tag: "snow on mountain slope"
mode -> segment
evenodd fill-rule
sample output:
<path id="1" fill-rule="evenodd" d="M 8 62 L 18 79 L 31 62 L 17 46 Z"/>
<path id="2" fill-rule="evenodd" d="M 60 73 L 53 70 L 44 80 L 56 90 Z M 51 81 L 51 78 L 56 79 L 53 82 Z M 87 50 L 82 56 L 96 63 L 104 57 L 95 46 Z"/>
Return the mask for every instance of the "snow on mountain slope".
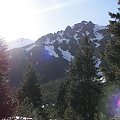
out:
<path id="1" fill-rule="evenodd" d="M 20 81 L 22 78 L 22 71 L 25 71 L 25 67 L 26 68 L 28 63 L 32 63 L 37 71 L 44 76 L 41 82 L 44 83 L 49 82 L 47 81 L 54 80 L 60 78 L 65 75 L 66 71 L 67 71 L 69 66 L 69 62 L 73 59 L 78 49 L 82 39 L 84 39 L 84 38 L 86 34 L 91 41 L 94 47 L 95 51 L 94 55 L 98 60 L 98 64 L 97 62 L 96 67 L 101 66 L 103 62 L 99 54 L 99 51 L 104 52 L 107 41 L 111 39 L 111 37 L 106 26 L 100 26 L 95 24 L 90 21 L 89 22 L 85 21 L 81 22 L 76 24 L 71 27 L 72 26 L 67 26 L 65 30 L 58 31 L 54 33 L 50 33 L 46 35 L 43 36 L 34 42 L 28 39 L 19 39 L 16 41 L 9 44 L 8 48 L 10 56 L 9 55 L 10 61 L 10 65 L 12 66 L 10 78 L 12 80 L 12 84 L 19 85 Z M 16 71 L 17 69 L 21 69 L 21 71 Z M 14 49 L 13 48 L 19 48 L 17 49 L 12 50 Z"/>
<path id="2" fill-rule="evenodd" d="M 105 37 L 100 33 L 98 32 L 101 30 L 107 29 L 107 27 L 105 26 L 94 25 L 94 29 L 93 27 L 94 33 L 96 38 L 93 38 L 93 40 L 97 39 L 99 41 L 103 39 Z"/>
<path id="3" fill-rule="evenodd" d="M 44 49 L 48 51 L 49 55 L 56 57 L 60 57 L 60 54 L 58 54 L 58 51 L 61 52 L 63 58 L 69 61 L 70 61 L 74 54 L 71 54 L 72 51 L 76 51 L 78 44 L 79 46 L 80 40 L 81 38 L 82 40 L 85 35 L 86 34 L 90 39 L 93 43 L 96 48 L 100 47 L 101 44 L 100 43 L 101 40 L 105 38 L 104 37 L 106 34 L 104 30 L 107 30 L 107 27 L 105 26 L 100 26 L 91 22 L 92 21 L 86 22 L 88 21 L 83 21 L 80 23 L 76 24 L 73 26 L 72 27 L 68 26 L 66 28 L 63 32 L 63 30 L 59 31 L 58 32 L 53 34 L 51 33 L 45 36 L 38 39 L 38 42 L 44 46 Z"/>
<path id="4" fill-rule="evenodd" d="M 8 50 L 12 50 L 11 49 L 24 47 L 24 48 L 26 51 L 27 52 L 37 46 L 42 46 L 46 51 L 47 49 L 48 53 L 50 56 L 59 57 L 62 55 L 63 58 L 69 61 L 73 58 L 73 57 L 78 45 L 80 44 L 80 39 L 84 39 L 83 38 L 85 35 L 86 34 L 90 39 L 93 43 L 96 48 L 100 47 L 101 45 L 100 41 L 103 39 L 106 34 L 105 32 L 104 34 L 104 30 L 108 29 L 107 28 L 106 26 L 100 26 L 91 22 L 92 21 L 86 22 L 88 21 L 81 21 L 83 22 L 74 25 L 72 26 L 73 27 L 67 26 L 65 30 L 58 31 L 58 32 L 53 34 L 51 33 L 44 36 L 40 38 L 35 42 L 29 39 L 27 39 L 21 38 L 15 41 L 8 44 Z M 30 46 L 27 46 L 28 45 Z"/>
<path id="5" fill-rule="evenodd" d="M 25 47 L 26 46 L 34 43 L 35 42 L 29 39 L 21 38 L 18 39 L 12 42 L 8 43 L 8 49 L 6 50 L 11 50 L 11 49 Z"/>
<path id="6" fill-rule="evenodd" d="M 33 48 L 37 46 L 38 48 L 39 46 L 40 45 L 30 44 L 30 46 L 26 47 L 25 45 L 25 51 L 28 52 L 33 49 Z"/>
<path id="7" fill-rule="evenodd" d="M 57 57 L 59 57 L 54 50 L 54 46 L 45 46 L 45 49 L 48 51 L 49 55 Z"/>
<path id="8" fill-rule="evenodd" d="M 63 58 L 69 61 L 70 62 L 72 58 L 73 60 L 74 56 L 72 56 L 70 52 L 66 51 L 64 51 L 59 47 L 58 49 L 62 52 Z"/>

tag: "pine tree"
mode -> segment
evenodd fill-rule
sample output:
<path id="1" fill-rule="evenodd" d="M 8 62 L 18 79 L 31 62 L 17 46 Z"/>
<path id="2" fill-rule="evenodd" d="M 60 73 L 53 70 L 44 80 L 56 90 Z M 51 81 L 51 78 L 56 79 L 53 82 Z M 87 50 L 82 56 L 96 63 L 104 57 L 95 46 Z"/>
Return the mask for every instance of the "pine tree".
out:
<path id="1" fill-rule="evenodd" d="M 23 102 L 17 104 L 19 105 L 17 106 L 15 111 L 14 116 L 19 116 L 22 120 L 24 117 L 31 118 L 35 115 L 32 113 L 34 113 L 33 109 L 34 110 L 32 103 L 30 103 L 28 98 L 25 98 Z"/>
<path id="2" fill-rule="evenodd" d="M 26 73 L 25 72 L 23 83 L 22 82 L 23 86 L 23 91 L 26 99 L 27 96 L 28 98 L 35 108 L 38 107 L 42 107 L 42 96 L 40 86 L 38 82 L 38 79 L 35 71 L 33 67 L 31 66 L 29 66 Z"/>
<path id="3" fill-rule="evenodd" d="M 106 115 L 107 119 L 111 117 L 114 117 L 117 113 L 117 104 L 118 103 L 113 103 L 119 99 L 119 98 L 120 82 L 120 8 L 117 9 L 119 10 L 116 14 L 114 13 L 109 13 L 110 17 L 114 20 L 110 20 L 109 26 L 109 33 L 111 34 L 112 38 L 108 43 L 106 47 L 106 52 L 105 50 L 104 57 L 105 61 L 107 64 L 107 68 L 104 69 L 103 72 L 105 76 L 106 82 L 103 87 L 103 96 L 101 102 L 102 107 L 101 108 L 103 109 L 103 113 Z M 120 0 L 118 0 L 118 5 L 120 5 Z M 113 100 L 117 98 L 117 100 Z"/>
<path id="4" fill-rule="evenodd" d="M 4 40 L 0 38 L 0 81 L 2 81 L 6 78 L 4 77 L 7 77 L 8 73 L 8 68 L 9 70 L 8 65 L 8 55 L 6 51 L 7 47 Z"/>
<path id="5" fill-rule="evenodd" d="M 56 106 L 58 117 L 62 119 L 64 118 L 64 115 L 66 107 L 66 96 L 67 92 L 66 94 L 67 90 L 67 87 L 68 81 L 64 82 L 66 83 L 61 83 L 61 85 L 58 92 L 57 101 Z"/>
<path id="6" fill-rule="evenodd" d="M 113 20 L 110 21 L 109 27 L 109 31 L 113 37 L 112 38 L 107 45 L 107 47 L 105 53 L 105 59 L 107 63 L 108 67 L 108 68 L 105 72 L 105 76 L 107 81 L 115 82 L 120 81 L 120 8 L 118 8 L 119 12 L 115 14 L 113 13 L 109 13 L 109 14 Z M 120 5 L 120 0 L 118 1 L 118 5 Z"/>
<path id="7" fill-rule="evenodd" d="M 77 116 L 79 116 L 73 119 L 78 120 L 83 118 L 85 120 L 92 120 L 94 119 L 94 115 L 97 111 L 98 102 L 99 96 L 101 92 L 100 91 L 100 84 L 98 80 L 96 79 L 99 77 L 98 72 L 98 68 L 96 68 L 97 59 L 94 56 L 93 52 L 94 50 L 91 42 L 88 38 L 87 35 L 84 40 L 81 40 L 80 48 L 79 49 L 76 56 L 71 65 L 70 70 L 70 76 L 67 98 L 68 107 L 71 108 L 70 111 L 74 111 L 75 115 L 74 117 Z M 67 119 L 71 119 L 73 118 L 69 118 Z M 68 111 L 67 112 L 68 114 Z"/>
<path id="8" fill-rule="evenodd" d="M 7 75 L 8 77 L 8 56 L 6 50 L 6 46 L 5 42 L 1 39 L 0 40 L 0 119 L 6 118 L 8 117 L 12 117 L 14 109 L 14 106 L 12 98 L 10 94 L 10 89 L 8 80 Z"/>
<path id="9" fill-rule="evenodd" d="M 31 115 L 34 117 L 31 117 L 37 119 L 42 118 L 42 120 L 46 120 L 48 119 L 44 109 L 42 107 L 43 104 L 42 100 L 42 96 L 39 82 L 37 76 L 36 72 L 32 66 L 30 66 L 32 65 L 28 66 L 28 68 L 24 76 L 24 78 L 22 82 L 22 87 L 19 91 L 18 94 L 19 92 L 18 96 L 20 104 L 21 105 L 22 105 L 24 109 L 24 106 L 23 105 L 25 101 L 25 106 L 29 103 L 31 107 L 27 109 L 28 113 L 30 113 L 29 110 L 30 112 L 32 108 L 32 113 L 31 111 L 30 117 Z M 26 117 L 28 117 L 27 115 L 26 113 Z"/>

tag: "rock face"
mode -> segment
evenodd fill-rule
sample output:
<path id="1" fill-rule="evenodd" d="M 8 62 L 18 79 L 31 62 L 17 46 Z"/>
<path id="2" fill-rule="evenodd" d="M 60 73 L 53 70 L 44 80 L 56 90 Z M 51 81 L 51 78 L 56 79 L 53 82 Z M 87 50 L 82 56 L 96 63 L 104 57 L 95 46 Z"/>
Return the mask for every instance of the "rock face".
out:
<path id="1" fill-rule="evenodd" d="M 83 22 L 76 24 L 72 27 L 68 26 L 66 28 L 63 32 L 63 30 L 57 32 L 53 34 L 51 33 L 44 36 L 43 36 L 33 43 L 31 43 L 21 47 L 12 49 L 9 50 L 10 58 L 10 63 L 11 67 L 10 76 L 11 84 L 14 85 L 20 85 L 20 81 L 22 78 L 25 71 L 25 69 L 27 65 L 32 63 L 35 68 L 40 74 L 41 78 L 40 83 L 45 83 L 51 80 L 55 80 L 56 79 L 64 76 L 68 69 L 69 65 L 69 63 L 76 53 L 77 48 L 78 49 L 80 42 L 80 40 L 84 38 L 85 34 L 89 37 L 93 44 L 96 50 L 94 51 L 104 51 L 106 43 L 111 37 L 109 33 L 106 31 L 108 31 L 106 26 L 100 26 L 95 24 L 90 21 L 89 22 L 85 21 L 81 21 Z M 95 52 L 96 57 L 99 59 L 99 65 L 101 62 L 99 54 Z"/>

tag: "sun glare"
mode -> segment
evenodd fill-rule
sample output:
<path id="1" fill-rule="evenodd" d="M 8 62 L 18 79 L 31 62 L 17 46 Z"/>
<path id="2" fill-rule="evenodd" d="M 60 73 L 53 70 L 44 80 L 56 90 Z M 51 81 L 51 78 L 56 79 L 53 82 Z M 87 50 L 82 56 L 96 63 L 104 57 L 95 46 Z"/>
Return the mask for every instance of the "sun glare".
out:
<path id="1" fill-rule="evenodd" d="M 38 28 L 43 26 L 43 20 L 38 18 L 38 14 L 34 11 L 36 11 L 35 8 L 30 1 L 26 0 L 0 0 L 0 36 L 5 38 L 7 41 L 11 41 L 17 39 L 19 37 L 29 37 L 34 39 L 36 36 L 36 35 L 35 31 L 39 29 Z M 39 13 L 39 16 L 42 18 L 44 18 L 42 13 Z M 38 23 L 39 21 L 39 25 L 38 27 Z"/>
<path id="2" fill-rule="evenodd" d="M 50 18 L 49 12 L 59 10 L 59 9 L 73 5 L 75 3 L 71 0 L 67 1 L 55 0 L 41 1 L 43 0 L 0 0 L 0 37 L 5 38 L 6 41 L 9 42 L 17 39 L 22 37 L 23 38 L 29 38 L 33 40 L 37 40 L 39 37 L 48 33 L 49 33 L 49 28 L 54 28 L 54 22 L 55 20 L 52 20 L 55 18 L 56 20 L 56 22 L 58 18 L 53 17 L 52 15 Z M 75 4 L 78 4 L 79 0 L 76 0 Z M 80 0 L 81 2 L 84 0 Z M 58 25 L 56 28 L 58 29 Z M 51 30 L 50 31 L 51 33 Z"/>

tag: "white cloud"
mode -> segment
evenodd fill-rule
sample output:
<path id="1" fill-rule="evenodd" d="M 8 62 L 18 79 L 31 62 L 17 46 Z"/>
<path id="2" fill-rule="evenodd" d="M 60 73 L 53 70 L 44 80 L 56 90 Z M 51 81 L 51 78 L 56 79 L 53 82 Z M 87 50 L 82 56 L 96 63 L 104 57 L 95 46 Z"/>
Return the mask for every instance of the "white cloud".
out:
<path id="1" fill-rule="evenodd" d="M 53 5 L 49 7 L 41 9 L 40 9 L 36 12 L 41 13 L 48 12 L 60 9 L 61 8 L 65 5 L 62 4 L 55 4 L 57 5 Z"/>
<path id="2" fill-rule="evenodd" d="M 54 3 L 54 4 L 49 7 L 48 7 L 41 9 L 37 10 L 38 13 L 42 13 L 49 12 L 56 10 L 58 10 L 65 7 L 71 7 L 77 5 L 81 3 L 86 2 L 86 0 L 75 0 L 77 1 L 70 0 L 66 0 L 61 2 L 60 0 L 55 0 Z"/>

